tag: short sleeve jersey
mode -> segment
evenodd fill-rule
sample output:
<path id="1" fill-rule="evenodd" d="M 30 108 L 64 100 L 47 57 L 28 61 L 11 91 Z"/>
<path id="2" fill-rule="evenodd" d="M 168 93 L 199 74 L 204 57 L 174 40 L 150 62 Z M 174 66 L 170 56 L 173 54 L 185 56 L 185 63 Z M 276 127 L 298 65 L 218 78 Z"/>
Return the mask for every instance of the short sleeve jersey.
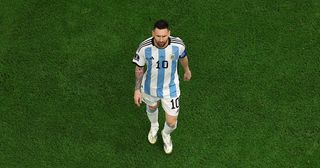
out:
<path id="1" fill-rule="evenodd" d="M 177 70 L 178 60 L 185 57 L 187 55 L 184 43 L 180 38 L 169 36 L 169 44 L 164 48 L 157 48 L 154 44 L 153 38 L 151 37 L 142 42 L 138 48 L 135 56 L 132 61 L 138 66 L 142 67 L 147 65 L 146 71 L 144 74 L 141 86 L 141 91 L 152 96 L 163 98 L 174 98 L 180 96 L 179 79 Z"/>

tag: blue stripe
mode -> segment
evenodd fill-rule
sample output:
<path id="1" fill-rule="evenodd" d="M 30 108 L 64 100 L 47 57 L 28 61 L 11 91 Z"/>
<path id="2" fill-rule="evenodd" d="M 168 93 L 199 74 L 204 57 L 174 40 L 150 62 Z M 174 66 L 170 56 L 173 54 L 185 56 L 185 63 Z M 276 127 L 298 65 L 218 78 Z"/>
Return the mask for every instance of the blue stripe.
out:
<path id="1" fill-rule="evenodd" d="M 158 49 L 158 53 L 159 57 L 158 62 L 159 60 L 159 65 L 160 69 L 159 67 L 158 71 L 157 88 L 157 97 L 163 98 L 163 88 L 164 78 L 165 68 L 163 68 L 163 64 L 165 60 L 165 49 Z"/>
<path id="2" fill-rule="evenodd" d="M 145 93 L 150 95 L 150 89 L 151 81 L 151 77 L 152 61 L 152 52 L 151 47 L 149 47 L 145 49 L 145 56 L 147 61 L 147 65 L 146 78 L 144 85 L 144 91 Z"/>
<path id="3" fill-rule="evenodd" d="M 181 55 L 180 58 L 184 58 L 187 54 L 186 48 Z"/>
<path id="4" fill-rule="evenodd" d="M 177 68 L 177 59 L 179 56 L 179 48 L 176 46 L 172 46 L 172 54 L 174 55 L 174 59 L 172 60 L 171 75 L 170 84 L 169 82 L 170 96 L 172 98 L 177 97 L 176 90 L 177 92 L 176 88 L 176 85 L 174 81 L 175 79 L 175 75 Z"/>

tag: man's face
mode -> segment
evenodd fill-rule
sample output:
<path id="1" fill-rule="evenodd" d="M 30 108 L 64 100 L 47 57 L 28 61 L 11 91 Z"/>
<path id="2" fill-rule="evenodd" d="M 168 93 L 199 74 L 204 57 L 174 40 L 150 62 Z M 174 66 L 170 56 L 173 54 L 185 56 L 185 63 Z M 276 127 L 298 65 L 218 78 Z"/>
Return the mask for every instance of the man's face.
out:
<path id="1" fill-rule="evenodd" d="M 155 45 L 160 48 L 163 48 L 167 46 L 168 44 L 168 39 L 170 35 L 170 31 L 167 29 L 160 29 L 156 28 L 152 31 L 152 35 L 154 39 Z"/>

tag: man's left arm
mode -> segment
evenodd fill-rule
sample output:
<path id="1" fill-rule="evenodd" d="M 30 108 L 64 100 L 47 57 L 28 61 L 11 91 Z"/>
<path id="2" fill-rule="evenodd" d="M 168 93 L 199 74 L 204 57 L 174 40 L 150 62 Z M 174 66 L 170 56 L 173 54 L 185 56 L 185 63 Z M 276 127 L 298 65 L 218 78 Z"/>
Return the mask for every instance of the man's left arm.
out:
<path id="1" fill-rule="evenodd" d="M 184 81 L 188 81 L 190 80 L 192 75 L 191 74 L 191 70 L 190 72 L 188 57 L 186 56 L 182 57 L 184 58 L 180 58 L 180 62 L 183 67 L 184 71 Z"/>

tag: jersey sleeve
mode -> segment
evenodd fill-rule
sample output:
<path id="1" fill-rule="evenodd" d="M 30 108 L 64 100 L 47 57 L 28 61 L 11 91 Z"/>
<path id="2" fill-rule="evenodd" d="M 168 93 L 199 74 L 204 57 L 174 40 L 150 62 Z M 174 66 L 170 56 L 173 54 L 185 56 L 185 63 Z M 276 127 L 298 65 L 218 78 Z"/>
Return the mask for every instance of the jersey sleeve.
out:
<path id="1" fill-rule="evenodd" d="M 184 46 L 182 50 L 181 48 L 181 55 L 180 53 L 179 58 L 183 58 L 187 56 L 187 52 L 185 47 Z"/>
<path id="2" fill-rule="evenodd" d="M 136 53 L 132 61 L 133 63 L 140 67 L 143 67 L 145 64 L 145 56 L 143 52 L 142 53 L 143 49 L 138 49 L 136 52 Z"/>
<path id="3" fill-rule="evenodd" d="M 187 56 L 187 53 L 185 45 L 181 39 L 179 38 L 181 45 L 179 48 L 179 58 L 183 58 Z"/>

